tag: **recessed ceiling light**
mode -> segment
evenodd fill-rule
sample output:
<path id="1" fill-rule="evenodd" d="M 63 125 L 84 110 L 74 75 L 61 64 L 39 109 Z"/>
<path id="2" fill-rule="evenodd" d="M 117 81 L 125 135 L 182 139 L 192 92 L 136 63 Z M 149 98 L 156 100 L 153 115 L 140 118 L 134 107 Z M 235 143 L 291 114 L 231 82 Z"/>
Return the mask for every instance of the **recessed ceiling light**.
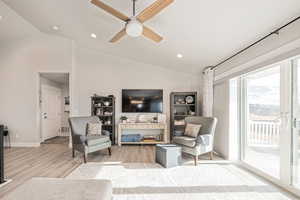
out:
<path id="1" fill-rule="evenodd" d="M 56 31 L 60 29 L 59 28 L 58 26 L 53 26 L 52 29 Z"/>
<path id="2" fill-rule="evenodd" d="M 178 59 L 179 58 L 182 58 L 184 56 L 181 54 L 177 54 Z"/>
<path id="3" fill-rule="evenodd" d="M 2 18 L 4 17 L 0 16 L 0 20 L 4 19 Z"/>
<path id="4" fill-rule="evenodd" d="M 93 32 L 90 36 L 93 38 L 97 38 L 97 35 L 94 33 Z"/>

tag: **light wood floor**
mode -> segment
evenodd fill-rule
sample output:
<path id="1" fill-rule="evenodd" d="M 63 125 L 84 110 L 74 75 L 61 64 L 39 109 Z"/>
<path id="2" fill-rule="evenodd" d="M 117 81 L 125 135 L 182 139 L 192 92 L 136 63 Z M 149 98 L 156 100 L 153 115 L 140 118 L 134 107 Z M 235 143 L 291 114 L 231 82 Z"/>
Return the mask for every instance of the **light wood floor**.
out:
<path id="1" fill-rule="evenodd" d="M 5 148 L 5 177 L 8 179 L 12 179 L 12 181 L 0 188 L 0 198 L 7 194 L 28 180 L 33 177 L 65 177 L 82 163 L 82 157 L 79 153 L 74 160 L 71 155 L 71 149 L 69 149 L 67 144 L 43 144 L 39 147 L 35 148 Z M 123 147 L 114 146 L 112 149 L 112 156 L 108 156 L 108 151 L 104 150 L 88 155 L 88 162 L 118 161 L 125 162 L 154 162 L 154 146 L 121 146 Z"/>
<path id="2" fill-rule="evenodd" d="M 6 148 L 4 152 L 5 164 L 5 177 L 12 180 L 11 182 L 0 188 L 0 199 L 28 180 L 33 177 L 43 177 L 60 178 L 65 177 L 71 173 L 71 172 L 84 162 L 81 154 L 77 153 L 75 159 L 72 158 L 71 153 L 71 149 L 69 148 L 66 139 L 66 143 L 60 143 L 61 139 L 53 141 L 54 144 L 43 144 L 39 147 L 31 148 Z M 112 156 L 108 156 L 108 150 L 104 150 L 88 155 L 88 162 L 103 162 L 144 163 L 151 163 L 155 162 L 155 146 L 151 145 L 123 145 L 122 147 L 114 146 L 112 148 Z M 184 156 L 184 162 L 189 162 L 193 165 L 193 158 L 188 156 Z M 205 156 L 201 158 L 205 160 L 209 157 L 204 155 Z"/>

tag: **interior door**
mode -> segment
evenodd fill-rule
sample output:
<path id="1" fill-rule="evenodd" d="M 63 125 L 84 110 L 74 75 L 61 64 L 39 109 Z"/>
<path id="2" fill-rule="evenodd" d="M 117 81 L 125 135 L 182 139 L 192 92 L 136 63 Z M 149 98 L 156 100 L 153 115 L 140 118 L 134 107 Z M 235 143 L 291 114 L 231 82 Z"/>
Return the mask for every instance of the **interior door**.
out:
<path id="1" fill-rule="evenodd" d="M 41 98 L 42 100 L 41 105 L 42 111 L 41 115 L 42 121 L 42 139 L 43 141 L 48 139 L 59 135 L 59 131 L 61 126 L 61 90 L 55 87 L 48 86 L 44 85 L 42 85 L 41 92 Z"/>

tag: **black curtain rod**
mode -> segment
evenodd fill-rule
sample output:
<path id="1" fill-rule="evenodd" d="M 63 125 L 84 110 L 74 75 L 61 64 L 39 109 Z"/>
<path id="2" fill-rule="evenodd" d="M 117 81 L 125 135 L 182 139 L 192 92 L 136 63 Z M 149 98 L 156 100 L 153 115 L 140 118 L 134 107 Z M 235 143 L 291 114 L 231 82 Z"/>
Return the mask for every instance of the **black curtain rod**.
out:
<path id="1" fill-rule="evenodd" d="M 215 69 L 219 66 L 235 57 L 245 51 L 259 43 L 272 35 L 277 34 L 275 35 L 279 35 L 279 31 L 283 29 L 293 23 L 300 19 L 300 16 L 298 16 L 298 17 L 287 23 L 279 28 L 278 28 L 272 32 L 265 36 L 255 42 L 251 44 L 245 48 L 239 51 L 233 55 L 217 64 L 216 65 L 211 67 L 211 69 Z"/>

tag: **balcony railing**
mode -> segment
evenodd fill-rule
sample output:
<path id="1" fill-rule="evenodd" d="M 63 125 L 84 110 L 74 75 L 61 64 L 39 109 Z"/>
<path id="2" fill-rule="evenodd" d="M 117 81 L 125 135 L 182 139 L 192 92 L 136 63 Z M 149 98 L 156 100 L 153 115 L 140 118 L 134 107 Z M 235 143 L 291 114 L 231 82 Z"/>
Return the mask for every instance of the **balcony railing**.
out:
<path id="1" fill-rule="evenodd" d="M 276 122 L 272 121 L 268 122 L 263 121 L 250 121 L 248 126 L 247 143 L 248 146 L 267 146 L 274 147 L 278 146 L 279 142 L 280 130 L 280 122 Z"/>

